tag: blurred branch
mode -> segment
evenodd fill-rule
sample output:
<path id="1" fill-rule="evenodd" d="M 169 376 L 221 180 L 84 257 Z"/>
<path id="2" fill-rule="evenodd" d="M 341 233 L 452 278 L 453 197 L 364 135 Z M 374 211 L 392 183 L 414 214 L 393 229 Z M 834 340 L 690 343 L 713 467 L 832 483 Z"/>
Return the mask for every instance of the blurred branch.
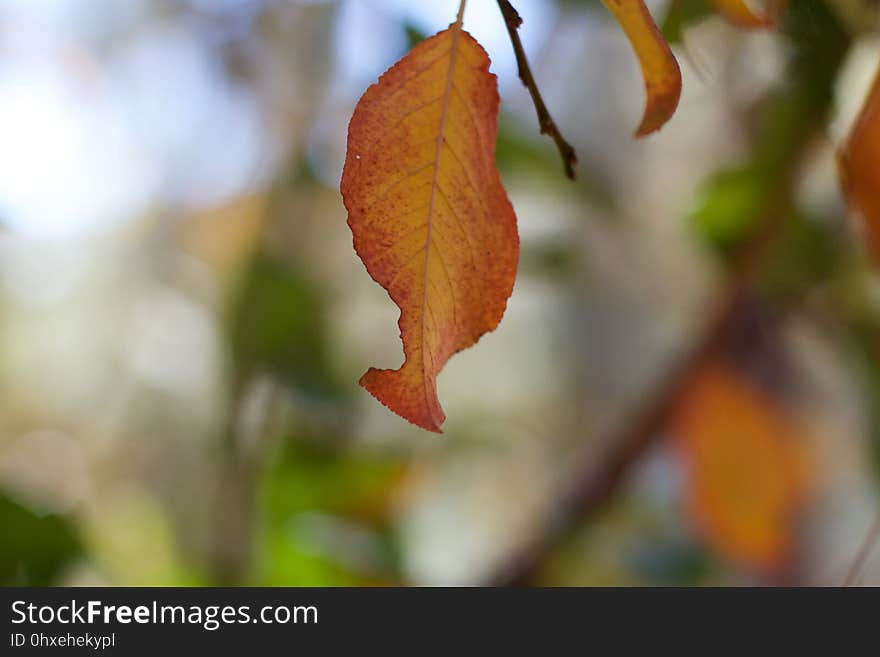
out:
<path id="1" fill-rule="evenodd" d="M 541 536 L 507 563 L 492 581 L 496 585 L 523 585 L 531 582 L 548 554 L 575 532 L 582 521 L 597 512 L 616 494 L 631 468 L 662 436 L 662 431 L 672 410 L 699 365 L 724 345 L 747 299 L 755 279 L 776 243 L 792 210 L 794 179 L 801 166 L 792 166 L 788 183 L 779 187 L 756 224 L 752 238 L 742 248 L 718 297 L 719 301 L 700 338 L 660 378 L 660 382 L 645 406 L 636 412 L 633 421 L 607 439 L 606 444 L 611 445 L 609 453 L 597 463 L 592 455 L 578 468 L 570 486 L 562 492 L 551 511 L 549 520 Z"/>
<path id="2" fill-rule="evenodd" d="M 673 409 L 696 369 L 723 345 L 765 267 L 773 256 L 795 207 L 796 186 L 806 163 L 812 139 L 821 132 L 831 102 L 834 80 L 850 41 L 820 0 L 794 0 L 787 28 L 795 49 L 787 87 L 780 93 L 767 99 L 765 123 L 754 148 L 765 168 L 767 184 L 763 200 L 746 236 L 734 253 L 715 307 L 700 338 L 669 367 L 644 406 L 633 414 L 633 420 L 608 438 L 609 452 L 598 461 L 590 454 L 575 469 L 570 485 L 563 489 L 548 513 L 548 520 L 537 537 L 509 560 L 491 580 L 493 585 L 524 585 L 531 582 L 553 550 L 573 535 L 584 520 L 594 515 L 617 493 L 632 467 L 658 441 Z M 820 41 L 813 26 L 816 15 L 824 15 L 825 38 Z"/>
<path id="3" fill-rule="evenodd" d="M 550 136 L 554 141 L 562 159 L 566 176 L 570 179 L 575 180 L 575 174 L 574 165 L 578 162 L 575 150 L 563 137 L 544 102 L 532 73 L 517 29 L 522 25 L 522 20 L 517 11 L 508 0 L 498 0 L 498 5 L 502 14 L 510 37 L 517 61 L 519 77 L 531 95 L 537 114 L 541 133 Z"/>
<path id="4" fill-rule="evenodd" d="M 278 393 L 274 383 L 258 376 L 248 376 L 234 382 L 231 405 L 222 442 L 218 447 L 217 457 L 219 464 L 214 523 L 215 539 L 212 543 L 209 568 L 214 584 L 222 586 L 239 586 L 249 583 L 255 539 L 256 507 L 259 475 L 264 465 L 267 443 L 271 435 L 271 426 L 277 415 Z"/>
<path id="5" fill-rule="evenodd" d="M 864 567 L 880 536 L 880 511 L 875 516 L 869 529 L 852 563 L 842 584 L 843 587 L 849 587 L 855 584 Z"/>

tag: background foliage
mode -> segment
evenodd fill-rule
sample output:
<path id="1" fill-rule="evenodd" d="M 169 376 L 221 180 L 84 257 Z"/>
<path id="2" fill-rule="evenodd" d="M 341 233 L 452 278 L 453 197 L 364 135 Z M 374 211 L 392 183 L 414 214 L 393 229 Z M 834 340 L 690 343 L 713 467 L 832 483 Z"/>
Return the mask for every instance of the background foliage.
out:
<path id="1" fill-rule="evenodd" d="M 834 158 L 880 61 L 877 7 L 854 0 L 793 0 L 780 30 L 740 31 L 694 0 L 650 5 L 681 61 L 685 92 L 677 116 L 657 135 L 635 143 L 630 136 L 643 108 L 640 74 L 624 36 L 597 1 L 519 1 L 522 35 L 547 103 L 580 157 L 579 179 L 565 180 L 553 144 L 539 135 L 495 2 L 470 0 L 464 23 L 491 55 L 502 98 L 497 160 L 521 227 L 522 255 L 516 287 L 500 329 L 451 361 L 438 381 L 447 416 L 444 436 L 428 435 L 386 411 L 355 384 L 369 364 L 400 365 L 397 311 L 354 254 L 338 190 L 348 119 L 362 90 L 415 42 L 452 21 L 458 2 L 234 0 L 9 0 L 0 4 L 0 508 L 0 579 L 4 584 L 257 585 L 444 584 L 496 582 L 520 547 L 541 536 L 586 462 L 599 477 L 610 453 L 700 335 L 767 215 L 777 230 L 733 304 L 710 360 L 749 391 L 704 399 L 699 367 L 686 374 L 667 414 L 608 497 L 543 548 L 532 581 L 548 584 L 840 583 L 874 514 L 880 397 L 877 332 L 880 302 L 856 222 L 849 221 L 839 190 Z M 869 561 L 861 582 L 878 582 L 880 557 Z M 804 477 L 779 474 L 803 460 Z"/>

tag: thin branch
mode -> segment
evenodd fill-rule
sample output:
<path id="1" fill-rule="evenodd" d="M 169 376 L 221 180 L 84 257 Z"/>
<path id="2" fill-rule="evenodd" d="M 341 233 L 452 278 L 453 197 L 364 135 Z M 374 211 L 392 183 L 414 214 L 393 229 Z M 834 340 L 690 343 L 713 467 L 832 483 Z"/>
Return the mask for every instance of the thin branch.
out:
<path id="1" fill-rule="evenodd" d="M 550 136 L 554 141 L 562 159 L 566 176 L 570 179 L 575 180 L 575 172 L 574 167 L 577 162 L 577 158 L 575 150 L 563 137 L 544 102 L 531 71 L 524 49 L 517 30 L 522 24 L 522 20 L 517 11 L 508 0 L 498 0 L 498 5 L 502 14 L 510 37 L 517 61 L 519 77 L 531 95 L 536 111 L 541 133 Z"/>
<path id="2" fill-rule="evenodd" d="M 854 585 L 862 571 L 880 536 L 880 510 L 874 518 L 870 527 L 852 563 L 842 584 L 843 587 L 849 587 Z"/>

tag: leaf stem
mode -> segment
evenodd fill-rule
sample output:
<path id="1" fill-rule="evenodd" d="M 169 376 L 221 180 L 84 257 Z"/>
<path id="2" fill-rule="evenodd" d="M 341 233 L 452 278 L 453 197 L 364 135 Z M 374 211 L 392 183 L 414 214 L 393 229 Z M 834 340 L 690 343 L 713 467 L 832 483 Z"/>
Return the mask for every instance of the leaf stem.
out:
<path id="1" fill-rule="evenodd" d="M 461 0 L 458 11 L 456 20 L 456 24 L 461 26 L 463 22 L 463 16 L 466 5 L 467 0 Z"/>
<path id="2" fill-rule="evenodd" d="M 498 5 L 504 19 L 512 44 L 517 61 L 519 77 L 529 92 L 536 110 L 541 133 L 550 136 L 554 141 L 562 159 L 566 176 L 570 179 L 575 180 L 575 173 L 574 166 L 577 162 L 577 156 L 574 148 L 565 140 L 549 112 L 542 98 L 531 70 L 517 29 L 522 25 L 522 20 L 517 11 L 508 0 L 498 0 Z"/>

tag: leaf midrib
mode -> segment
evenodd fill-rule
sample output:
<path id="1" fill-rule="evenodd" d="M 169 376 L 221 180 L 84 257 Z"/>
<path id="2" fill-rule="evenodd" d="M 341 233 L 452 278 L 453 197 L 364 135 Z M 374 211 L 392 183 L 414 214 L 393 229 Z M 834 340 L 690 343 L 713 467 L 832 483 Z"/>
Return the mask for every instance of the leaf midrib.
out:
<path id="1" fill-rule="evenodd" d="M 449 52 L 450 59 L 447 73 L 440 114 L 430 190 L 426 233 L 422 308 L 420 317 L 421 329 L 421 352 L 423 391 L 425 398 L 426 408 L 430 407 L 428 396 L 426 361 L 425 354 L 427 350 L 430 354 L 433 366 L 434 354 L 427 348 L 426 337 L 426 320 L 428 296 L 429 270 L 429 263 L 432 240 L 432 228 L 434 216 L 435 200 L 439 182 L 440 162 L 445 135 L 446 121 L 453 89 L 454 72 L 458 47 L 458 42 L 462 29 L 462 12 L 460 11 L 457 20 L 452 27 L 452 41 Z"/>

